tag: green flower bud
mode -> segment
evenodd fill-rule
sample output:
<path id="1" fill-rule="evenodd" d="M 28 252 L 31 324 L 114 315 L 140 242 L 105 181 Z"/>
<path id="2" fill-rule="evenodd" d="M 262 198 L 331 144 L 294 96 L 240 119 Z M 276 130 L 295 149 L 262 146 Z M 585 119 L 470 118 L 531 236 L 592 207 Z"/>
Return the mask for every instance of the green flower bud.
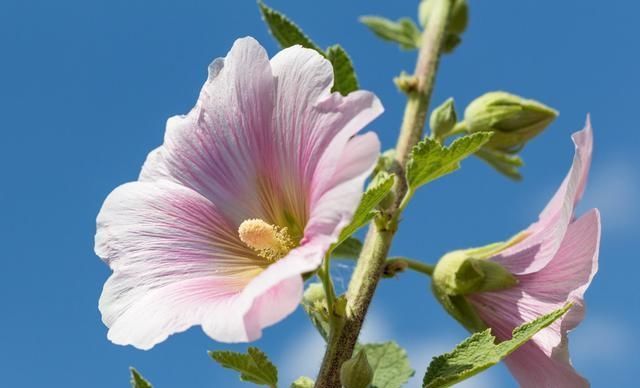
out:
<path id="1" fill-rule="evenodd" d="M 465 31 L 468 24 L 469 12 L 467 0 L 453 0 L 452 7 L 450 13 L 449 23 L 447 27 L 448 32 L 454 35 L 460 35 Z M 418 11 L 420 24 L 424 27 L 428 22 L 429 17 L 432 11 L 435 1 L 442 1 L 440 0 L 421 0 Z"/>
<path id="2" fill-rule="evenodd" d="M 430 125 L 432 132 L 436 139 L 441 139 L 449 132 L 453 129 L 457 121 L 457 117 L 454 105 L 454 101 L 453 98 L 449 98 L 442 104 L 433 110 L 430 117 Z"/>
<path id="3" fill-rule="evenodd" d="M 371 382 L 372 382 L 374 373 L 368 361 L 364 350 L 360 350 L 355 357 L 349 360 L 345 361 L 341 367 L 340 374 L 340 380 L 344 388 L 368 388 Z"/>
<path id="4" fill-rule="evenodd" d="M 498 263 L 481 258 L 474 258 L 466 249 L 449 253 L 442 257 L 434 269 L 433 278 L 433 282 L 438 284 L 439 288 L 449 295 L 466 295 L 479 292 L 494 291 L 514 287 L 517 283 L 517 279 L 507 270 Z"/>
<path id="5" fill-rule="evenodd" d="M 469 132 L 485 131 L 492 130 L 494 134 L 485 147 L 496 149 L 509 153 L 514 153 L 520 150 L 526 143 L 544 130 L 557 116 L 558 112 L 544 104 L 508 93 L 499 91 L 487 93 L 477 98 L 467 106 L 464 115 L 464 119 Z"/>
<path id="6" fill-rule="evenodd" d="M 323 286 L 319 283 L 313 283 L 308 286 L 303 295 L 302 305 L 304 310 L 306 311 L 311 321 L 321 335 L 326 339 L 328 338 L 329 330 L 329 313 L 327 305 L 326 297 Z"/>
<path id="7" fill-rule="evenodd" d="M 486 247 L 455 251 L 447 254 L 441 258 L 434 269 L 432 280 L 432 287 L 434 294 L 438 300 L 451 315 L 470 331 L 477 331 L 485 329 L 484 324 L 464 296 L 475 293 L 507 289 L 517 285 L 518 281 L 513 274 L 497 263 L 486 259 L 492 255 L 509 246 L 511 242 L 490 245 Z"/>

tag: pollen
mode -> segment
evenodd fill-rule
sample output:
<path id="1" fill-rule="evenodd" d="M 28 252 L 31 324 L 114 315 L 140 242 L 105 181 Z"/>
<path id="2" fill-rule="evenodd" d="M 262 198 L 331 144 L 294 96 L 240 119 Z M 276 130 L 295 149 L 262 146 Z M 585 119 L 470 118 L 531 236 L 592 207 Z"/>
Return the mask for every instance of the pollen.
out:
<path id="1" fill-rule="evenodd" d="M 271 261 L 275 261 L 285 256 L 295 246 L 288 232 L 286 227 L 279 227 L 268 223 L 260 219 L 249 219 L 242 222 L 238 230 L 240 240 L 249 247 L 256 251 L 259 256 Z"/>

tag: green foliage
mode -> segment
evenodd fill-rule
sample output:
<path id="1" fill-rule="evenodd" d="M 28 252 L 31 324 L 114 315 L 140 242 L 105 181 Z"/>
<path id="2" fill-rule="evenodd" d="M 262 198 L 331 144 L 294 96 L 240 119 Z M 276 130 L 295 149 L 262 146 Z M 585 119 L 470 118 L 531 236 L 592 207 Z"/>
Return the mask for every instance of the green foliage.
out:
<path id="1" fill-rule="evenodd" d="M 314 380 L 310 378 L 305 376 L 302 376 L 297 379 L 291 384 L 290 388 L 313 388 L 314 386 Z"/>
<path id="2" fill-rule="evenodd" d="M 286 48 L 298 44 L 304 47 L 313 49 L 324 55 L 324 53 L 300 28 L 283 14 L 269 7 L 261 1 L 258 4 L 264 20 L 268 27 L 271 33 L 282 48 Z"/>
<path id="3" fill-rule="evenodd" d="M 464 136 L 457 139 L 449 146 L 444 146 L 434 139 L 426 138 L 414 147 L 407 165 L 407 180 L 410 189 L 414 190 L 418 187 L 459 169 L 461 160 L 478 151 L 491 137 L 491 133 L 485 132 L 479 132 L 471 135 Z"/>
<path id="4" fill-rule="evenodd" d="M 365 192 L 350 224 L 345 227 L 341 232 L 338 244 L 342 243 L 346 239 L 359 229 L 367 224 L 375 214 L 375 210 L 378 204 L 385 199 L 392 189 L 395 179 L 395 175 L 384 172 L 380 172 L 372 183 Z"/>
<path id="5" fill-rule="evenodd" d="M 130 383 L 132 388 L 152 388 L 152 387 L 151 383 L 146 380 L 135 368 L 131 367 L 130 369 L 131 377 Z"/>
<path id="6" fill-rule="evenodd" d="M 497 171 L 509 178 L 518 181 L 522 179 L 522 176 L 518 169 L 525 164 L 519 155 L 511 154 L 497 150 L 484 147 L 476 152 L 476 156 L 478 157 L 487 163 Z"/>
<path id="7" fill-rule="evenodd" d="M 363 246 L 362 242 L 356 238 L 352 237 L 348 237 L 343 241 L 333 250 L 332 255 L 334 257 L 345 258 L 356 259 L 358 258 Z"/>
<path id="8" fill-rule="evenodd" d="M 294 23 L 282 13 L 271 8 L 260 1 L 258 4 L 264 20 L 268 27 L 271 33 L 283 49 L 298 44 L 304 47 L 312 49 L 318 52 L 330 61 L 333 67 L 334 73 L 334 85 L 331 91 L 336 91 L 344 95 L 356 90 L 359 88 L 357 79 L 352 61 L 344 49 L 339 45 L 334 45 L 330 47 L 325 51 L 320 48 Z"/>
<path id="9" fill-rule="evenodd" d="M 375 16 L 364 16 L 359 19 L 365 25 L 381 39 L 399 44 L 401 48 L 408 50 L 416 49 L 420 46 L 421 36 L 421 31 L 411 19 L 407 18 L 402 18 L 395 22 L 386 18 Z"/>
<path id="10" fill-rule="evenodd" d="M 240 380 L 250 382 L 259 385 L 265 385 L 274 388 L 277 386 L 278 378 L 278 373 L 276 368 L 262 351 L 255 347 L 248 347 L 248 354 L 228 351 L 209 351 L 210 357 L 224 367 L 230 369 L 240 372 Z"/>
<path id="11" fill-rule="evenodd" d="M 360 345 L 356 346 L 355 353 L 359 352 L 360 350 L 364 350 L 366 354 L 368 362 L 374 372 L 373 379 L 371 385 L 374 388 L 399 388 L 408 381 L 408 379 L 414 375 L 415 371 L 411 368 L 406 351 L 393 341 L 388 342 Z"/>
<path id="12" fill-rule="evenodd" d="M 358 83 L 354 67 L 350 58 L 344 49 L 339 45 L 333 45 L 328 48 L 326 52 L 326 57 L 332 64 L 334 72 L 334 83 L 332 91 L 336 91 L 343 95 L 346 95 L 351 92 L 359 89 Z"/>
<path id="13" fill-rule="evenodd" d="M 490 329 L 475 333 L 461 343 L 451 352 L 434 358 L 430 364 L 423 380 L 423 388 L 449 387 L 474 375 L 496 364 L 530 339 L 538 332 L 551 324 L 566 313 L 572 305 L 568 304 L 564 307 L 551 313 L 538 318 L 531 322 L 523 324 L 513 331 L 512 339 L 495 344 L 495 338 L 491 333 Z"/>

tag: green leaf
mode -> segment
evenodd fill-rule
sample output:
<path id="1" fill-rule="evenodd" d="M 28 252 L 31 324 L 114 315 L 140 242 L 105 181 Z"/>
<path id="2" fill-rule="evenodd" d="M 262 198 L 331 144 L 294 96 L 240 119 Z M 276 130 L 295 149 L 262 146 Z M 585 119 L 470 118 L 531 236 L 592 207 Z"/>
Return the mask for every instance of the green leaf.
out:
<path id="1" fill-rule="evenodd" d="M 401 48 L 409 50 L 419 48 L 421 37 L 421 31 L 412 20 L 408 18 L 404 18 L 394 21 L 382 17 L 374 16 L 363 16 L 359 20 L 368 27 L 377 36 L 384 40 L 400 44 Z"/>
<path id="2" fill-rule="evenodd" d="M 393 341 L 361 345 L 359 343 L 354 351 L 355 355 L 362 349 L 364 349 L 367 357 L 368 363 L 374 371 L 374 376 L 371 385 L 374 388 L 399 388 L 408 381 L 408 379 L 414 375 L 415 371 L 411 368 L 406 351 Z"/>
<path id="3" fill-rule="evenodd" d="M 343 95 L 346 95 L 351 92 L 360 89 L 352 62 L 345 50 L 339 45 L 333 45 L 326 50 L 326 57 L 332 64 L 334 71 L 334 83 L 332 91 L 336 91 Z"/>
<path id="4" fill-rule="evenodd" d="M 248 347 L 248 354 L 228 351 L 210 351 L 209 355 L 223 367 L 240 372 L 240 380 L 260 385 L 265 385 L 271 387 L 277 387 L 278 373 L 276 367 L 271 363 L 266 355 L 262 351 L 255 347 Z"/>
<path id="5" fill-rule="evenodd" d="M 332 252 L 332 256 L 342 258 L 357 259 L 359 256 L 363 246 L 362 242 L 356 238 L 352 237 L 348 237 L 338 245 Z"/>
<path id="6" fill-rule="evenodd" d="M 365 192 L 350 224 L 345 227 L 341 232 L 339 240 L 337 244 L 341 243 L 359 229 L 368 223 L 372 219 L 376 206 L 388 195 L 392 188 L 395 180 L 395 175 L 384 172 L 380 172 Z"/>
<path id="7" fill-rule="evenodd" d="M 475 333 L 461 343 L 451 352 L 434 358 L 430 364 L 423 380 L 423 388 L 449 387 L 474 375 L 496 364 L 530 339 L 538 332 L 550 325 L 569 310 L 572 304 L 568 304 L 560 309 L 517 327 L 513 332 L 512 339 L 496 344 L 490 329 Z"/>
<path id="8" fill-rule="evenodd" d="M 283 14 L 269 7 L 261 1 L 258 4 L 264 20 L 268 27 L 271 33 L 282 48 L 286 48 L 298 44 L 302 45 L 304 47 L 313 49 L 324 55 L 324 52 L 308 37 L 304 33 L 300 28 Z"/>
<path id="9" fill-rule="evenodd" d="M 132 388 L 152 388 L 152 386 L 135 368 L 131 367 L 130 369 L 131 377 L 130 383 Z"/>
<path id="10" fill-rule="evenodd" d="M 463 136 L 457 139 L 450 146 L 444 146 L 434 139 L 426 138 L 414 147 L 407 165 L 407 179 L 409 187 L 413 190 L 420 186 L 425 184 L 459 169 L 461 160 L 476 152 L 490 139 L 492 134 L 489 132 L 479 132 L 469 135 Z"/>
<path id="11" fill-rule="evenodd" d="M 261 1 L 258 4 L 264 20 L 268 27 L 271 33 L 283 49 L 297 44 L 315 50 L 326 58 L 331 62 L 334 72 L 334 84 L 332 90 L 345 95 L 353 91 L 358 90 L 359 86 L 352 62 L 345 50 L 339 45 L 334 45 L 330 47 L 325 51 L 321 49 L 294 23 L 283 14 L 269 7 Z"/>
<path id="12" fill-rule="evenodd" d="M 496 170 L 512 180 L 521 180 L 522 176 L 519 171 L 519 167 L 523 166 L 524 164 L 520 156 L 507 153 L 483 147 L 476 152 L 476 156 L 483 160 Z"/>
<path id="13" fill-rule="evenodd" d="M 297 379 L 291 384 L 290 388 L 313 388 L 314 386 L 314 380 L 310 378 L 305 376 L 302 376 Z"/>

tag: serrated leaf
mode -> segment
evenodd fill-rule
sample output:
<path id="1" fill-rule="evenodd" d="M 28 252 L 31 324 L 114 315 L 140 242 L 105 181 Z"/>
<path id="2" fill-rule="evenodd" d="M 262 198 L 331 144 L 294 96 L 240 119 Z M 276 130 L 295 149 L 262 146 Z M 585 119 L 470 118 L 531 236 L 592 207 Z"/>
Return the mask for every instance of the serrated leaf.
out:
<path id="1" fill-rule="evenodd" d="M 360 89 L 352 62 L 345 50 L 339 45 L 333 45 L 326 50 L 326 57 L 332 64 L 334 71 L 334 83 L 332 91 L 336 91 L 343 95 L 346 95 L 351 92 Z"/>
<path id="2" fill-rule="evenodd" d="M 412 20 L 408 18 L 404 18 L 394 21 L 382 17 L 374 16 L 363 16 L 359 20 L 368 27 L 377 36 L 384 40 L 400 44 L 401 48 L 409 50 L 419 48 L 421 36 L 421 31 Z"/>
<path id="3" fill-rule="evenodd" d="M 271 33 L 282 48 L 286 48 L 298 44 L 304 47 L 313 49 L 324 55 L 323 51 L 294 23 L 283 14 L 269 7 L 261 1 L 258 4 L 264 20 L 268 27 Z"/>
<path id="4" fill-rule="evenodd" d="M 249 347 L 247 354 L 229 351 L 209 351 L 210 357 L 224 367 L 230 369 L 240 372 L 240 380 L 260 385 L 264 385 L 276 388 L 278 379 L 278 373 L 276 368 L 262 351 L 255 347 Z"/>
<path id="5" fill-rule="evenodd" d="M 332 256 L 342 258 L 357 259 L 359 256 L 363 246 L 362 242 L 356 238 L 352 237 L 348 237 L 337 246 L 332 252 Z"/>
<path id="6" fill-rule="evenodd" d="M 449 146 L 444 146 L 434 139 L 426 138 L 416 145 L 413 149 L 407 164 L 407 180 L 409 187 L 413 190 L 420 186 L 432 181 L 459 169 L 461 161 L 478 150 L 490 139 L 492 134 L 489 132 L 478 132 L 470 135 L 463 136 L 457 139 Z"/>
<path id="7" fill-rule="evenodd" d="M 341 233 L 337 244 L 339 244 L 349 237 L 360 228 L 366 225 L 372 218 L 377 205 L 388 195 L 392 188 L 395 180 L 395 175 L 384 172 L 380 172 L 376 177 L 375 181 L 368 187 L 363 196 L 358 207 L 355 212 L 351 223 L 344 228 Z"/>
<path id="8" fill-rule="evenodd" d="M 490 329 L 475 333 L 461 343 L 451 352 L 434 358 L 430 364 L 423 380 L 423 388 L 448 387 L 466 379 L 496 364 L 530 339 L 538 332 L 547 327 L 567 312 L 572 305 L 568 304 L 564 307 L 520 326 L 515 329 L 510 340 L 496 344 Z"/>
<path id="9" fill-rule="evenodd" d="M 411 368 L 406 351 L 402 348 L 394 341 L 389 342 L 357 345 L 354 351 L 355 354 L 364 348 L 368 362 L 374 372 L 373 380 L 371 384 L 372 388 L 399 388 L 404 384 L 414 375 L 415 371 Z"/>
<path id="10" fill-rule="evenodd" d="M 291 384 L 290 388 L 313 388 L 314 386 L 314 380 L 310 378 L 305 376 L 302 376 L 297 379 Z"/>
<path id="11" fill-rule="evenodd" d="M 132 388 L 152 388 L 152 386 L 135 368 L 131 367 L 130 369 L 131 377 L 130 383 Z"/>
<path id="12" fill-rule="evenodd" d="M 522 176 L 519 171 L 519 167 L 522 167 L 524 164 L 520 156 L 507 153 L 483 147 L 476 152 L 476 156 L 483 160 L 496 170 L 509 178 L 516 180 L 521 180 Z"/>

